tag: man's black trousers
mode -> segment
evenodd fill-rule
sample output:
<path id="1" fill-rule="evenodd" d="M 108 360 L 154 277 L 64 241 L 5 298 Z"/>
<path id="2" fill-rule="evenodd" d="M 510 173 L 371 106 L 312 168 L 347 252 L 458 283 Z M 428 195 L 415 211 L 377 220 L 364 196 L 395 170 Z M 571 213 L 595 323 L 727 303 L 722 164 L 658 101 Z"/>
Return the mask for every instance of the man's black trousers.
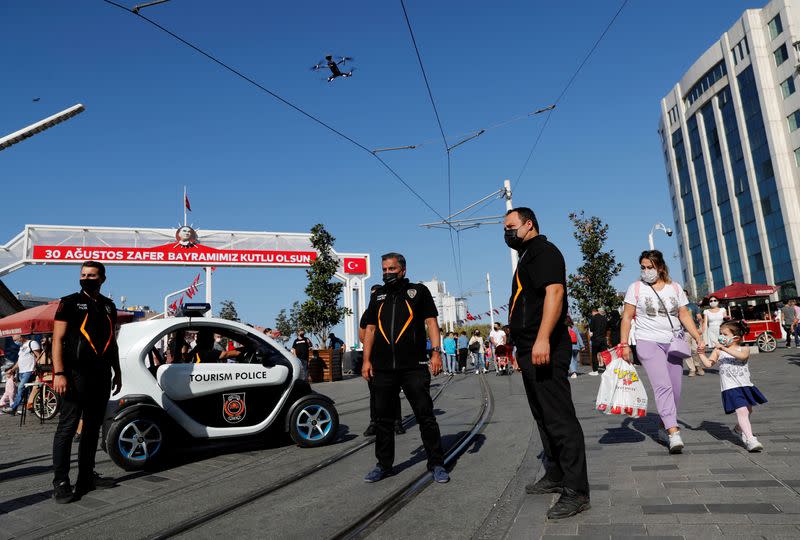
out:
<path id="1" fill-rule="evenodd" d="M 376 436 L 375 451 L 378 464 L 385 469 L 389 469 L 393 466 L 395 454 L 394 439 L 395 402 L 401 387 L 413 411 L 421 432 L 421 436 L 427 455 L 429 471 L 436 466 L 443 465 L 444 459 L 440 431 L 434 415 L 433 403 L 430 393 L 430 384 L 431 376 L 427 366 L 405 370 L 373 371 L 372 389 L 376 405 Z"/>
<path id="2" fill-rule="evenodd" d="M 373 390 L 373 386 L 372 381 L 368 381 L 368 385 L 370 394 L 369 398 L 370 404 L 370 423 L 376 423 L 376 406 L 375 393 Z M 394 417 L 396 422 L 402 422 L 401 404 L 400 402 L 399 391 L 396 397 L 395 411 L 395 415 Z"/>
<path id="3" fill-rule="evenodd" d="M 78 470 L 77 483 L 90 482 L 94 470 L 98 439 L 110 394 L 111 380 L 110 368 L 101 369 L 95 371 L 79 372 L 67 370 L 67 392 L 62 396 L 60 417 L 53 441 L 54 486 L 69 479 L 71 448 L 80 419 L 84 418 L 78 452 Z"/>
<path id="4" fill-rule="evenodd" d="M 466 369 L 467 362 L 469 351 L 465 348 L 463 349 L 459 349 L 457 359 L 458 357 L 458 366 L 462 371 Z"/>
<path id="5" fill-rule="evenodd" d="M 541 366 L 533 366 L 531 356 L 531 347 L 518 348 L 518 364 L 521 369 L 524 384 L 530 408 L 538 427 L 545 455 L 548 461 L 546 476 L 553 481 L 562 481 L 564 486 L 588 495 L 589 489 L 583 432 L 576 415 L 572 400 L 570 383 L 567 376 L 571 357 L 571 343 L 565 331 L 566 339 L 561 339 L 558 346 L 551 347 L 549 364 Z"/>

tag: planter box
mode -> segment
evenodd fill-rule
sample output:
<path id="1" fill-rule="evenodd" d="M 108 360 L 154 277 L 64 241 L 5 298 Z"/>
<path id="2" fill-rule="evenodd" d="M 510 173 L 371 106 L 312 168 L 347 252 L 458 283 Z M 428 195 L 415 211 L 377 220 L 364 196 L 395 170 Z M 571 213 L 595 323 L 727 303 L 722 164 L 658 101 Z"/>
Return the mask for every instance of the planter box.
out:
<path id="1" fill-rule="evenodd" d="M 312 383 L 319 382 L 329 382 L 342 380 L 342 360 L 344 349 L 340 348 L 335 350 L 327 349 L 314 350 L 313 355 L 309 361 L 309 376 Z"/>

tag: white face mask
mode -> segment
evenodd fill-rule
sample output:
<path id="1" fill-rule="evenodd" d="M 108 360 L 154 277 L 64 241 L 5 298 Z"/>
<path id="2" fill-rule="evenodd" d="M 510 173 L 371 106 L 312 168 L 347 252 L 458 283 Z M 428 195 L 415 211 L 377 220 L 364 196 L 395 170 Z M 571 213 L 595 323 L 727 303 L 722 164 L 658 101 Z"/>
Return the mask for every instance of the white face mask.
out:
<path id="1" fill-rule="evenodd" d="M 710 307 L 717 307 L 718 305 L 718 301 L 710 301 L 709 303 Z"/>
<path id="2" fill-rule="evenodd" d="M 646 283 L 651 284 L 656 282 L 658 278 L 658 271 L 654 268 L 650 269 L 646 269 L 641 271 L 641 279 Z"/>

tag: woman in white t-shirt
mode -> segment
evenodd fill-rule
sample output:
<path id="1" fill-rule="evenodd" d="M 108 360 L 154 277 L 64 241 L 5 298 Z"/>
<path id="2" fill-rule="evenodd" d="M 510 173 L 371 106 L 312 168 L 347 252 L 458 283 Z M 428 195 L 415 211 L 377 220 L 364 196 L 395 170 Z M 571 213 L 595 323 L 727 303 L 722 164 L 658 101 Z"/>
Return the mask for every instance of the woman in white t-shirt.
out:
<path id="1" fill-rule="evenodd" d="M 719 307 L 719 299 L 713 295 L 709 297 L 709 309 L 703 310 L 703 317 L 702 330 L 706 343 L 710 345 L 715 345 L 718 341 L 720 333 L 720 327 L 724 320 L 726 315 L 726 311 Z"/>
<path id="2" fill-rule="evenodd" d="M 636 318 L 636 339 L 637 355 L 649 378 L 661 420 L 659 439 L 669 446 L 670 453 L 680 453 L 684 446 L 677 423 L 677 412 L 679 408 L 683 370 L 683 358 L 667 355 L 674 334 L 683 328 L 697 341 L 699 352 L 706 348 L 691 313 L 687 308 L 688 300 L 681 286 L 671 280 L 667 266 L 660 251 L 652 250 L 642 252 L 639 259 L 641 272 L 640 280 L 630 285 L 626 293 L 621 332 L 621 341 L 624 347 L 624 359 L 629 362 L 633 359 L 628 342 L 632 319 Z"/>

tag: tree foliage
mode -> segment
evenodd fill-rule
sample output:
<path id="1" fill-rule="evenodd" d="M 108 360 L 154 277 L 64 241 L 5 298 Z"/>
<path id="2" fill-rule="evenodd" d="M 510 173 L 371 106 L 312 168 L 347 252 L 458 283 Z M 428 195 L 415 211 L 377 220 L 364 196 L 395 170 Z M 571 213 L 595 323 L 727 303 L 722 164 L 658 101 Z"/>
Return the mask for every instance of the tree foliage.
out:
<path id="1" fill-rule="evenodd" d="M 340 323 L 345 315 L 349 314 L 350 310 L 339 305 L 339 300 L 344 287 L 344 283 L 332 281 L 338 266 L 338 259 L 333 256 L 332 250 L 335 239 L 320 223 L 311 228 L 311 243 L 317 252 L 317 257 L 307 271 L 308 283 L 305 290 L 308 298 L 301 306 L 298 316 L 299 325 L 315 337 L 318 344 L 323 347 L 331 327 Z"/>
<path id="2" fill-rule="evenodd" d="M 234 321 L 240 321 L 234 302 L 231 300 L 224 300 L 219 304 L 221 305 L 219 314 L 219 318 Z"/>
<path id="3" fill-rule="evenodd" d="M 299 302 L 295 301 L 288 312 L 285 308 L 281 309 L 275 320 L 275 327 L 281 335 L 287 338 L 296 332 L 299 326 L 299 315 L 301 307 Z"/>
<path id="4" fill-rule="evenodd" d="M 571 213 L 569 217 L 575 228 L 573 235 L 577 241 L 582 255 L 583 264 L 578 268 L 577 272 L 568 276 L 568 293 L 581 316 L 588 319 L 593 308 L 603 307 L 610 311 L 617 308 L 620 302 L 617 291 L 612 285 L 613 278 L 620 274 L 623 264 L 617 262 L 616 257 L 613 250 L 603 251 L 608 238 L 608 232 L 609 226 L 596 216 L 586 217 L 583 211 L 579 213 Z"/>

